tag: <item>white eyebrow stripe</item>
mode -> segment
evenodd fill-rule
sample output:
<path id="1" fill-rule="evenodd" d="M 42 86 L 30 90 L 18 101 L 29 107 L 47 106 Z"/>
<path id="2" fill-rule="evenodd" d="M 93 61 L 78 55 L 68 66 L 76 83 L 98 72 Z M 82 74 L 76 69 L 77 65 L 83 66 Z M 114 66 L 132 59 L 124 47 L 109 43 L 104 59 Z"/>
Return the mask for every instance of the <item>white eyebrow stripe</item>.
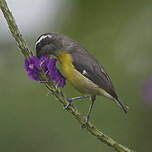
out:
<path id="1" fill-rule="evenodd" d="M 40 44 L 40 41 L 48 37 L 48 38 L 52 38 L 52 36 L 48 34 L 49 35 L 43 35 L 39 38 L 35 44 L 36 46 L 39 42 Z"/>

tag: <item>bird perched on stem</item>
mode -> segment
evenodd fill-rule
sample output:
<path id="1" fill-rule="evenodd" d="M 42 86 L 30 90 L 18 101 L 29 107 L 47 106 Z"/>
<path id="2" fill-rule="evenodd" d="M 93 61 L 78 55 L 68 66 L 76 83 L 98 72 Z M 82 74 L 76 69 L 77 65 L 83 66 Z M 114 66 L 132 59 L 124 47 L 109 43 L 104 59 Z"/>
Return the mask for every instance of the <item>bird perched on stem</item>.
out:
<path id="1" fill-rule="evenodd" d="M 46 55 L 54 55 L 59 60 L 63 74 L 65 77 L 73 86 L 75 88 L 81 93 L 84 95 L 78 97 L 68 98 L 67 99 L 69 103 L 66 106 L 66 108 L 70 105 L 72 101 L 85 98 L 90 98 L 91 102 L 88 113 L 86 117 L 86 123 L 88 122 L 95 99 L 96 101 L 96 96 L 104 96 L 112 100 L 126 113 L 127 113 L 127 106 L 121 101 L 119 99 L 116 93 L 111 80 L 107 73 L 105 71 L 102 65 L 83 47 L 77 42 L 64 35 L 57 33 L 45 33 L 47 34 L 43 34 L 37 39 L 36 44 L 36 54 L 39 58 Z"/>

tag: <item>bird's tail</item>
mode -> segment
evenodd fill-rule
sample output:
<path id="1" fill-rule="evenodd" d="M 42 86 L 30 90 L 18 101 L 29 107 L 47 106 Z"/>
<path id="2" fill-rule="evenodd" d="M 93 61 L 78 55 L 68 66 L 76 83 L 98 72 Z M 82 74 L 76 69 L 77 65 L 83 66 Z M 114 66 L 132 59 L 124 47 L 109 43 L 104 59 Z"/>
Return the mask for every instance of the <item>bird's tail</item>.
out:
<path id="1" fill-rule="evenodd" d="M 128 112 L 129 107 L 124 103 L 117 98 L 118 99 L 114 98 L 114 102 L 126 113 Z"/>

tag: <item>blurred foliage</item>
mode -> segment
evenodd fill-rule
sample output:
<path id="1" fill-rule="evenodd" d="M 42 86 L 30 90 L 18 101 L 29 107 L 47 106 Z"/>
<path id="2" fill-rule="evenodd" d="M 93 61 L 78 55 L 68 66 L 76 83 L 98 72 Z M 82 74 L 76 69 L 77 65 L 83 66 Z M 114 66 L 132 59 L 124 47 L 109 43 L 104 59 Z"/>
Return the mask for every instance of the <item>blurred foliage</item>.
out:
<path id="1" fill-rule="evenodd" d="M 120 98 L 129 105 L 130 109 L 127 115 L 123 114 L 112 102 L 102 97 L 98 97 L 92 115 L 92 122 L 96 124 L 103 131 L 129 147 L 134 149 L 139 152 L 146 151 L 151 151 L 152 137 L 151 129 L 152 123 L 149 116 L 152 114 L 152 107 L 147 107 L 141 99 L 141 89 L 145 79 L 152 73 L 151 66 L 151 58 L 152 54 L 151 49 L 152 27 L 152 2 L 148 0 L 121 1 L 121 0 L 114 1 L 110 0 L 94 1 L 76 0 L 70 1 L 70 6 L 65 5 L 58 13 L 56 21 L 56 28 L 45 29 L 46 32 L 57 31 L 63 33 L 80 42 L 84 46 L 102 63 L 112 79 Z M 58 151 L 68 152 L 85 151 L 89 152 L 94 151 L 102 151 L 111 152 L 110 148 L 99 142 L 88 134 L 85 130 L 81 130 L 77 122 L 70 117 L 54 99 L 47 95 L 47 91 L 40 84 L 28 80 L 26 74 L 23 69 L 23 58 L 16 48 L 15 43 L 9 43 L 5 42 L 0 42 L 0 94 L 1 99 L 0 106 L 0 150 L 7 152 L 15 152 L 19 151 L 26 152 L 35 151 L 39 152 Z M 89 102 L 81 101 L 74 104 L 85 114 L 88 108 Z M 64 89 L 67 95 L 71 97 L 80 94 L 68 84 Z M 28 42 L 30 47 L 34 50 L 34 43 L 37 37 L 31 37 Z M 69 12 L 65 8 L 71 7 Z M 72 1 L 74 6 L 71 6 Z M 36 34 L 40 35 L 41 33 Z"/>

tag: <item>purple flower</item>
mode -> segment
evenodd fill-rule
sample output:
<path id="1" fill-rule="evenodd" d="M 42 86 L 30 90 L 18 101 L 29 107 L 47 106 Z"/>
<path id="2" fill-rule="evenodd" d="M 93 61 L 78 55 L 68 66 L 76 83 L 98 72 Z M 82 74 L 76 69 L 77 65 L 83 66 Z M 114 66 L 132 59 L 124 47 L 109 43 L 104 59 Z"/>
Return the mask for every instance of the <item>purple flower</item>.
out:
<path id="1" fill-rule="evenodd" d="M 25 69 L 27 73 L 29 78 L 32 80 L 40 81 L 38 80 L 40 80 L 39 77 L 39 71 L 40 73 L 39 64 L 39 59 L 37 57 L 33 56 L 30 57 L 25 59 L 24 68 Z"/>
<path id="2" fill-rule="evenodd" d="M 44 56 L 40 58 L 40 68 L 45 72 L 49 71 L 48 70 L 48 67 L 47 66 L 50 60 L 49 57 L 45 56 Z"/>
<path id="3" fill-rule="evenodd" d="M 152 105 L 152 77 L 148 78 L 144 83 L 144 85 L 142 91 L 142 97 L 145 103 L 148 104 Z"/>
<path id="4" fill-rule="evenodd" d="M 56 65 L 57 59 L 54 58 L 50 59 L 46 56 L 40 58 L 40 59 L 34 56 L 30 57 L 29 57 L 25 59 L 24 69 L 25 69 L 27 73 L 29 78 L 33 80 L 40 81 L 39 73 L 42 72 L 44 72 L 48 78 L 48 79 L 52 81 L 59 87 L 64 87 L 66 79 L 64 77 L 56 67 Z"/>
<path id="5" fill-rule="evenodd" d="M 62 87 L 63 88 L 65 84 L 66 81 L 64 77 L 56 67 L 56 65 L 57 59 L 53 58 L 49 61 L 48 65 L 48 69 L 49 73 L 48 71 L 48 76 L 51 80 L 55 82 L 55 83 L 58 87 Z"/>

